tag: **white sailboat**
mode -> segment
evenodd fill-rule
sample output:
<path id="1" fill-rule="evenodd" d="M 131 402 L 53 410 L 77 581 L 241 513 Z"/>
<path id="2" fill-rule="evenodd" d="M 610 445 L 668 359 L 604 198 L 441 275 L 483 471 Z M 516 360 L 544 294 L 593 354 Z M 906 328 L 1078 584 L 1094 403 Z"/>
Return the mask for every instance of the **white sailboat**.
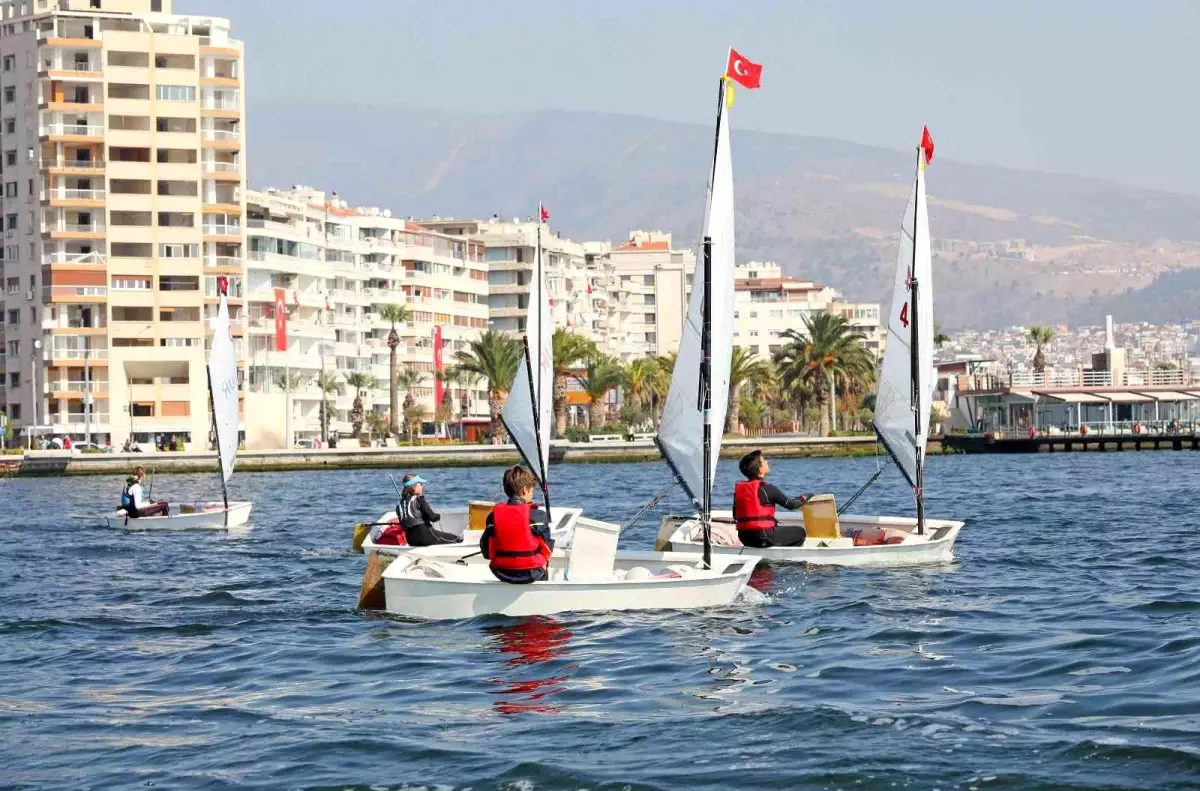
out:
<path id="1" fill-rule="evenodd" d="M 779 524 L 804 524 L 809 534 L 803 546 L 755 549 L 764 559 L 848 566 L 900 566 L 952 560 L 954 542 L 964 523 L 960 521 L 925 518 L 922 486 L 933 384 L 932 260 L 924 172 L 933 152 L 933 141 L 926 128 L 917 151 L 917 167 L 912 193 L 904 216 L 885 355 L 877 388 L 875 428 L 879 439 L 915 491 L 917 517 L 839 515 L 832 495 L 820 496 L 804 507 L 808 515 L 777 513 Z M 696 518 L 666 517 L 660 528 L 658 545 L 678 551 L 704 551 L 706 529 Z M 719 525 L 718 544 L 739 547 L 731 510 L 713 514 Z"/>
<path id="2" fill-rule="evenodd" d="M 218 314 L 213 324 L 213 333 L 207 368 L 207 376 L 214 435 L 216 439 L 223 502 L 199 502 L 174 506 L 169 515 L 131 518 L 121 509 L 105 518 L 109 526 L 151 530 L 172 529 L 225 529 L 243 526 L 248 522 L 253 503 L 247 501 L 229 502 L 227 484 L 234 471 L 239 432 L 237 358 L 231 331 L 227 299 L 227 280 L 222 276 L 218 280 L 219 301 Z"/>
<path id="3" fill-rule="evenodd" d="M 394 560 L 383 573 L 386 611 L 393 614 L 430 619 L 466 618 L 484 614 L 533 615 L 573 611 L 689 609 L 730 603 L 743 590 L 759 558 L 755 555 L 706 554 L 698 563 L 695 554 L 670 552 L 620 552 L 616 550 L 620 526 L 579 516 L 570 548 L 555 547 L 545 580 L 526 585 L 513 585 L 496 580 L 483 557 L 463 557 L 462 546 L 441 546 L 414 550 Z M 663 443 L 681 480 L 707 504 L 715 455 L 708 444 L 690 446 L 705 455 L 701 466 L 686 454 L 686 431 L 709 431 L 717 411 L 722 422 L 731 350 L 712 349 L 710 341 L 719 326 L 726 341 L 731 333 L 731 315 L 715 323 L 713 313 L 731 310 L 728 304 L 713 308 L 714 271 L 721 270 L 715 282 L 726 282 L 732 294 L 732 171 L 724 84 L 722 80 L 719 101 L 716 146 L 707 213 L 703 281 L 694 288 L 677 369 L 681 382 L 673 384 L 667 410 L 675 416 Z M 553 371 L 544 355 L 550 344 L 533 353 L 526 342 L 525 377 L 532 411 L 505 413 L 505 422 L 531 468 L 546 471 L 546 434 L 541 433 L 551 414 L 539 408 L 538 389 L 548 394 L 552 379 L 539 371 Z M 548 310 L 539 320 L 548 331 Z M 716 409 L 707 408 L 710 397 Z M 702 413 L 697 398 L 704 401 Z"/>

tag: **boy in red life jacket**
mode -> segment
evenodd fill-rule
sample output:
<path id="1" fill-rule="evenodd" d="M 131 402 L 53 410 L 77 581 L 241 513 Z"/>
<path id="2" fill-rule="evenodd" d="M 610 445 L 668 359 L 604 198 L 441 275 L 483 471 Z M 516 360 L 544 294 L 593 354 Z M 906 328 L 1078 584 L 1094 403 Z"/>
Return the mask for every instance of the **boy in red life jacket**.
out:
<path id="1" fill-rule="evenodd" d="M 740 459 L 739 468 L 747 480 L 735 483 L 733 514 L 737 525 L 739 539 L 743 545 L 752 548 L 766 548 L 776 546 L 801 546 L 807 537 L 803 525 L 779 525 L 775 518 L 776 505 L 792 511 L 800 508 L 811 495 L 789 498 L 778 488 L 764 480 L 770 470 L 768 462 L 761 450 L 755 450 Z"/>
<path id="2" fill-rule="evenodd" d="M 487 518 L 480 542 L 481 554 L 490 560 L 490 569 L 497 578 L 504 582 L 515 584 L 528 584 L 546 578 L 547 567 L 554 543 L 550 533 L 547 514 L 531 501 L 538 480 L 530 471 L 518 465 L 505 471 L 503 482 L 504 493 L 508 496 L 507 502 L 495 505 Z"/>

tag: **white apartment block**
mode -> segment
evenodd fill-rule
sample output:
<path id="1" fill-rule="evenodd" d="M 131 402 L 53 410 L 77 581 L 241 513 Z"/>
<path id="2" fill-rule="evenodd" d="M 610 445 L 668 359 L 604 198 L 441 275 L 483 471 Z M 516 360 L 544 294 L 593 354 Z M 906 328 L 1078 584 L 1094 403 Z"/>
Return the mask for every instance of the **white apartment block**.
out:
<path id="1" fill-rule="evenodd" d="M 348 373 L 361 372 L 375 376 L 378 385 L 363 395 L 365 412 L 389 413 L 389 349 L 386 342 L 391 326 L 378 315 L 383 304 L 403 304 L 410 310 L 411 320 L 397 327 L 399 370 L 419 372 L 420 382 L 400 395 L 411 394 L 431 425 L 436 418 L 434 340 L 436 330 L 442 336 L 443 368 L 453 365 L 453 356 L 488 326 L 488 268 L 481 243 L 440 234 L 378 208 L 352 208 L 336 196 L 303 186 L 287 190 L 250 191 L 247 198 L 247 282 L 249 404 L 259 419 L 247 439 L 251 447 L 278 447 L 321 436 L 319 375 L 323 372 L 344 382 Z M 447 385 L 454 421 L 487 419 L 486 383 L 467 386 Z M 343 384 L 338 393 L 325 395 L 333 412 L 329 430 L 344 436 L 352 431 L 350 416 L 355 390 Z M 276 349 L 275 311 L 278 292 L 282 292 L 287 318 L 287 352 Z M 290 418 L 281 386 L 289 375 L 299 380 L 291 391 Z"/>
<path id="2" fill-rule="evenodd" d="M 671 234 L 658 231 L 633 231 L 627 242 L 612 247 L 606 257 L 609 267 L 609 287 L 614 315 L 610 352 L 626 362 L 645 357 L 668 354 L 677 350 L 681 339 L 683 324 L 697 260 L 695 251 L 674 249 Z"/>
<path id="3" fill-rule="evenodd" d="M 781 267 L 775 263 L 752 262 L 735 267 L 734 345 L 748 349 L 764 359 L 770 359 L 787 341 L 781 337 L 788 329 L 804 333 L 806 318 L 819 312 L 845 316 L 854 328 L 866 337 L 864 344 L 878 359 L 882 357 L 885 330 L 880 325 L 880 307 L 878 303 L 847 303 L 836 290 L 807 281 L 782 276 Z"/>
<path id="4" fill-rule="evenodd" d="M 453 236 L 470 238 L 485 247 L 488 269 L 490 328 L 519 338 L 524 330 L 539 224 L 532 220 L 503 221 L 495 217 L 483 221 L 434 218 L 421 224 Z M 604 347 L 609 343 L 610 314 L 603 255 L 608 246 L 600 243 L 580 243 L 565 239 L 551 231 L 549 223 L 541 224 L 541 241 L 543 252 L 543 270 L 552 305 L 551 316 L 555 325 L 582 334 Z"/>
<path id="5" fill-rule="evenodd" d="M 0 403 L 18 433 L 37 425 L 40 432 L 121 445 L 131 433 L 142 443 L 171 438 L 206 448 L 210 423 L 205 363 L 206 317 L 216 313 L 215 276 L 227 273 L 240 288 L 244 178 L 244 55 L 242 43 L 231 39 L 228 20 L 171 14 L 171 0 L 9 0 L 0 3 L 0 154 L 3 158 L 3 271 Z M 230 310 L 239 324 L 241 303 L 234 300 Z"/>

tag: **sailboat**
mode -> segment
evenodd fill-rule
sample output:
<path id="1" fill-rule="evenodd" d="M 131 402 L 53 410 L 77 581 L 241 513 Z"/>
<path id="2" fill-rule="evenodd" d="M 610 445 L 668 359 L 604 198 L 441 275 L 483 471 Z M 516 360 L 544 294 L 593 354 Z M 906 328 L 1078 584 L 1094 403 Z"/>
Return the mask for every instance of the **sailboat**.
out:
<path id="1" fill-rule="evenodd" d="M 556 547 L 548 565 L 549 578 L 527 585 L 513 585 L 496 580 L 482 556 L 464 556 L 461 544 L 416 549 L 396 558 L 383 573 L 386 611 L 393 614 L 426 619 L 467 618 L 487 614 L 522 616 L 577 611 L 688 609 L 729 604 L 741 593 L 759 559 L 757 555 L 705 553 L 700 562 L 692 553 L 616 551 L 620 526 L 579 516 L 570 547 Z M 687 364 L 692 370 L 671 388 L 667 410 L 679 416 L 665 440 L 678 473 L 707 503 L 712 464 L 705 464 L 702 471 L 682 453 L 684 432 L 703 427 L 709 433 L 719 406 L 713 395 L 726 391 L 730 351 L 721 352 L 721 342 L 711 342 L 723 324 L 714 321 L 713 272 L 732 289 L 732 170 L 725 100 L 725 80 L 721 81 L 715 151 L 709 195 L 702 285 L 694 289 L 676 370 Z M 549 412 L 539 409 L 538 393 L 550 393 L 549 343 L 534 352 L 526 336 L 523 376 L 520 372 L 509 403 L 523 382 L 533 409 L 505 411 L 505 422 L 533 471 L 545 473 Z M 534 322 L 548 331 L 548 310 Z M 686 400 L 696 415 L 686 415 L 680 405 Z M 731 327 L 725 327 L 723 337 L 730 335 Z"/>
<path id="2" fill-rule="evenodd" d="M 524 463 L 538 478 L 556 546 L 568 546 L 583 509 L 572 507 L 559 507 L 551 510 L 548 483 L 554 376 L 552 339 L 553 327 L 550 315 L 550 297 L 545 283 L 541 237 L 545 210 L 539 205 L 534 261 L 520 364 L 511 386 L 501 419 Z M 435 526 L 440 531 L 463 537 L 462 546 L 478 545 L 484 521 L 493 503 L 477 500 L 464 508 L 451 508 L 440 512 L 441 519 Z M 362 534 L 360 548 L 368 555 L 379 553 L 394 555 L 404 554 L 414 548 L 407 545 L 381 545 L 374 542 L 377 530 Z M 396 522 L 399 518 L 393 509 L 383 513 L 374 526 L 378 528 Z"/>
<path id="3" fill-rule="evenodd" d="M 170 514 L 131 519 L 122 508 L 105 519 L 109 526 L 151 530 L 170 529 L 225 529 L 243 526 L 248 522 L 253 503 L 247 501 L 229 502 L 227 485 L 234 471 L 238 442 L 239 428 L 237 358 L 231 331 L 228 307 L 228 280 L 221 275 L 218 279 L 219 304 L 207 366 L 207 379 L 212 417 L 212 426 L 218 454 L 218 469 L 222 492 L 222 502 L 200 502 L 175 506 Z"/>
<path id="4" fill-rule="evenodd" d="M 901 566 L 950 561 L 953 557 L 953 545 L 964 522 L 926 517 L 924 510 L 923 476 L 934 380 L 933 354 L 932 259 L 924 172 L 933 154 L 933 140 L 926 127 L 917 150 L 917 165 L 913 188 L 903 220 L 886 350 L 877 388 L 874 427 L 879 440 L 914 491 L 917 517 L 840 515 L 833 495 L 819 495 L 804 506 L 803 514 L 777 513 L 779 524 L 803 523 L 809 535 L 802 546 L 755 549 L 764 559 L 828 565 L 863 566 Z M 659 527 L 658 546 L 678 551 L 708 552 L 708 529 L 696 518 L 668 516 Z M 718 542 L 726 546 L 739 546 L 731 511 L 716 512 L 712 518 L 727 529 L 719 530 Z"/>

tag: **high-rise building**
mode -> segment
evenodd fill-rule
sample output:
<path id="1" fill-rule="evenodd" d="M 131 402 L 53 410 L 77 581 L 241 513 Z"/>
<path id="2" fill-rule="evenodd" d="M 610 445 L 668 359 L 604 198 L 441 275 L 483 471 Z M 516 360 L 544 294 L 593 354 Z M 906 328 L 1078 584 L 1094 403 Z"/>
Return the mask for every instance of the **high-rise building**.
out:
<path id="1" fill-rule="evenodd" d="M 216 313 L 216 276 L 230 276 L 235 335 L 241 333 L 240 279 L 242 270 L 244 52 L 225 19 L 171 14 L 171 0 L 10 0 L 0 3 L 0 154 L 3 158 L 3 337 L 1 402 L 17 433 L 37 425 L 40 432 L 120 445 L 131 433 L 138 442 L 177 440 L 206 448 L 210 424 L 205 361 L 207 317 Z"/>
<path id="2" fill-rule="evenodd" d="M 430 434 L 447 425 L 471 426 L 486 423 L 489 412 L 485 382 L 439 381 L 435 343 L 440 340 L 442 373 L 453 367 L 454 352 L 464 350 L 488 325 L 488 283 L 482 243 L 438 233 L 378 208 L 350 206 L 336 195 L 301 186 L 287 190 L 250 191 L 247 197 L 247 286 L 249 391 L 246 404 L 257 417 L 247 434 L 248 447 L 272 448 L 323 437 L 320 406 L 326 402 L 330 412 L 328 430 L 344 436 L 354 432 L 354 399 L 360 398 L 364 413 L 360 433 L 368 433 L 368 413 L 390 417 L 390 322 L 381 316 L 382 305 L 402 305 L 408 309 L 409 320 L 398 325 L 397 364 L 403 378 L 399 395 L 402 410 L 423 424 L 419 431 Z M 287 350 L 281 353 L 276 342 L 276 311 L 283 306 Z M 347 384 L 356 373 L 374 378 L 373 386 L 357 388 Z M 322 373 L 332 389 L 322 390 Z"/>
<path id="3" fill-rule="evenodd" d="M 675 249 L 672 244 L 672 234 L 659 231 L 633 231 L 628 241 L 612 247 L 606 257 L 612 284 L 615 335 L 610 341 L 612 354 L 627 362 L 644 357 L 670 354 L 678 349 L 697 259 L 694 251 Z"/>

